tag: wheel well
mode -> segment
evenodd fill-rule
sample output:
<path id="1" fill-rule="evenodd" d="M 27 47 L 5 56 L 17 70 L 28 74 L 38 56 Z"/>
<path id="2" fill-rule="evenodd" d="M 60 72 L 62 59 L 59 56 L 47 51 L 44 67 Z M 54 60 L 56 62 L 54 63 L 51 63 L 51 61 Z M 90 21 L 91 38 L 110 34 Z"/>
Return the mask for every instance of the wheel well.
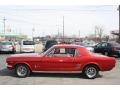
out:
<path id="1" fill-rule="evenodd" d="M 31 72 L 31 68 L 29 67 L 30 66 L 24 63 L 17 63 L 16 65 L 15 63 L 15 68 L 19 65 L 24 65 L 28 67 Z"/>
<path id="2" fill-rule="evenodd" d="M 94 64 L 87 64 L 85 67 L 84 65 L 83 72 L 87 66 L 93 66 L 96 67 L 100 72 L 100 67 L 98 65 Z"/>

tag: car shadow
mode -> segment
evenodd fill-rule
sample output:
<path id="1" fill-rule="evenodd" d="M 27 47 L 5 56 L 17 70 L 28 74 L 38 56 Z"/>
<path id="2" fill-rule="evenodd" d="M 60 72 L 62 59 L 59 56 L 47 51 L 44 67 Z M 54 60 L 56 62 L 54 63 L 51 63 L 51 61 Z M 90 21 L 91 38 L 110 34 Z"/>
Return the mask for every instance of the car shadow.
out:
<path id="1" fill-rule="evenodd" d="M 57 73 L 33 73 L 28 77 L 46 77 L 59 78 L 74 78 L 87 79 L 83 74 L 76 74 L 70 73 L 72 74 L 68 73 L 70 74 Z M 97 78 L 102 78 L 103 76 L 99 74 L 98 74 Z"/>
<path id="2" fill-rule="evenodd" d="M 14 71 L 6 69 L 8 68 L 3 68 L 5 69 L 0 70 L 0 76 L 7 76 L 16 77 L 15 73 L 14 72 Z"/>
<path id="3" fill-rule="evenodd" d="M 83 74 L 70 74 L 56 73 L 31 73 L 29 77 L 34 77 L 32 78 L 39 77 L 46 77 L 59 78 L 75 78 L 86 79 L 84 75 L 83 77 Z M 8 70 L 7 68 L 3 68 L 5 69 L 0 70 L 0 76 L 7 76 L 14 77 L 18 78 L 15 73 L 14 70 Z M 97 77 L 98 78 L 102 78 L 103 76 L 99 74 Z"/>

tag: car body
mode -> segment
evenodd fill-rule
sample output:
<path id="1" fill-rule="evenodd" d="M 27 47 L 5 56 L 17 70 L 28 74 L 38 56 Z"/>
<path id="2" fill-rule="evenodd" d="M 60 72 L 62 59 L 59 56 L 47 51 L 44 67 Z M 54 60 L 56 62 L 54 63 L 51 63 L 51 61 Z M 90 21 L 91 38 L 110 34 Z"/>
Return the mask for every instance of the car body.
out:
<path id="1" fill-rule="evenodd" d="M 115 42 L 100 42 L 102 43 L 98 43 L 98 44 L 94 46 L 94 51 L 95 53 L 99 53 L 110 56 L 112 55 L 116 55 L 120 57 L 120 44 L 119 44 Z"/>
<path id="2" fill-rule="evenodd" d="M 25 77 L 29 75 L 31 70 L 31 72 L 55 73 L 82 73 L 88 78 L 92 79 L 96 77 L 99 71 L 108 71 L 114 68 L 116 63 L 115 58 L 102 55 L 96 54 L 94 54 L 89 51 L 84 47 L 83 46 L 71 45 L 55 45 L 53 46 L 45 52 L 41 54 L 21 54 L 13 55 L 9 56 L 6 60 L 7 64 L 7 66 L 10 70 L 15 69 L 15 71 L 18 77 Z"/>
<path id="3" fill-rule="evenodd" d="M 23 53 L 30 53 L 33 52 L 31 53 L 35 52 L 35 45 L 34 41 L 28 40 L 22 40 L 20 44 L 20 52 Z"/>
<path id="4" fill-rule="evenodd" d="M 16 51 L 15 44 L 11 41 L 1 41 L 0 44 L 0 52 L 8 52 L 15 53 Z"/>
<path id="5" fill-rule="evenodd" d="M 55 40 L 48 40 L 48 42 L 47 40 L 43 51 L 46 51 L 47 50 L 54 45 L 58 44 L 59 43 Z"/>

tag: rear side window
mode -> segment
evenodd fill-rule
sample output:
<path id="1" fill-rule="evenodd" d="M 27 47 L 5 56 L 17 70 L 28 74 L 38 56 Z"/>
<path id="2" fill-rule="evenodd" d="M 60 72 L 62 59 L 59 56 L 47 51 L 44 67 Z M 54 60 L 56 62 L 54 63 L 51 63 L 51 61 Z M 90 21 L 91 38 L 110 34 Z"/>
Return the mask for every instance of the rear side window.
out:
<path id="1" fill-rule="evenodd" d="M 23 45 L 34 45 L 34 42 L 32 41 L 23 41 Z"/>

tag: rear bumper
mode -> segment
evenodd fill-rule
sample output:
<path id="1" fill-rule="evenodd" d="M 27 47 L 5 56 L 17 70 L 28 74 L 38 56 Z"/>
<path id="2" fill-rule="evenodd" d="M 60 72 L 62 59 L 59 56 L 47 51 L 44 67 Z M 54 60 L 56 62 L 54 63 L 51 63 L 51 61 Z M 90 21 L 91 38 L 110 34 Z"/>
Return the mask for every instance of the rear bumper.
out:
<path id="1" fill-rule="evenodd" d="M 1 52 L 6 52 L 13 51 L 13 49 L 0 49 Z"/>
<path id="2" fill-rule="evenodd" d="M 35 49 L 21 49 L 20 52 L 23 53 L 35 52 Z"/>

